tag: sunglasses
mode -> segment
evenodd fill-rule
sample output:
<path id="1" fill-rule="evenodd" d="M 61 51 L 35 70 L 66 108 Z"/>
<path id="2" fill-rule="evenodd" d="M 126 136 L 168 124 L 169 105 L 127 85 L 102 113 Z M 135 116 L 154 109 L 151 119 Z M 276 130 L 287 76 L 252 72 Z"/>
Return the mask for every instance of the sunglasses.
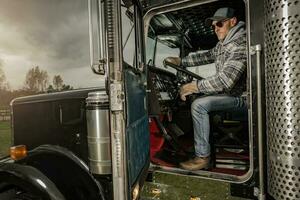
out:
<path id="1" fill-rule="evenodd" d="M 229 20 L 230 20 L 230 18 L 228 19 L 224 19 L 224 20 L 216 22 L 216 23 L 211 25 L 211 26 L 213 30 L 217 27 L 222 28 L 224 24 L 224 22 L 228 21 Z"/>

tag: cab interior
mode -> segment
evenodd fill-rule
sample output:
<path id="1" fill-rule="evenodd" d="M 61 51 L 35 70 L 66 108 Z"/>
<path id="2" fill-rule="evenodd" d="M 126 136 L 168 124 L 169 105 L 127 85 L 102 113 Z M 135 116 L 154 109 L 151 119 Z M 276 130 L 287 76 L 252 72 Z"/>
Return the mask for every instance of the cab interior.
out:
<path id="1" fill-rule="evenodd" d="M 196 94 L 190 95 L 186 101 L 182 101 L 179 96 L 179 88 L 184 84 L 194 80 L 204 78 L 213 75 L 215 72 L 214 64 L 186 68 L 167 65 L 164 65 L 163 59 L 169 56 L 176 56 L 183 57 L 192 52 L 199 51 L 205 51 L 214 47 L 218 40 L 212 28 L 205 25 L 205 19 L 212 16 L 217 9 L 223 7 L 233 7 L 237 12 L 238 20 L 246 21 L 246 6 L 244 1 L 236 1 L 232 0 L 228 1 L 223 0 L 210 3 L 184 6 L 182 9 L 180 6 L 172 6 L 157 10 L 157 14 L 153 15 L 145 25 L 148 25 L 146 46 L 148 74 L 148 107 L 150 122 L 151 163 L 153 168 L 169 172 L 173 172 L 192 175 L 202 175 L 214 178 L 222 178 L 230 180 L 239 180 L 249 172 L 251 167 L 252 157 L 249 138 L 250 133 L 249 128 L 249 118 L 248 116 L 249 106 L 236 110 L 226 110 L 210 113 L 210 127 L 211 161 L 209 170 L 187 171 L 179 168 L 179 163 L 192 157 L 194 153 L 193 124 L 190 111 L 191 103 L 197 98 L 204 94 Z M 150 12 L 155 14 L 155 10 Z"/>

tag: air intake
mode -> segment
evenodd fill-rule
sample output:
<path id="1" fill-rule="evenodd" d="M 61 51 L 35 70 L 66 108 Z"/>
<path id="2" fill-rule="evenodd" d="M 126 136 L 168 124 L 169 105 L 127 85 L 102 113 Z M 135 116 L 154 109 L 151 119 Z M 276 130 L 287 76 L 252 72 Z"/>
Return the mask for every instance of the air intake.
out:
<path id="1" fill-rule="evenodd" d="M 268 159 L 268 176 L 269 192 L 276 200 L 293 200 L 300 199 L 300 105 L 300 12 L 300 1 L 296 0 L 265 0 L 265 45 L 266 67 L 266 72 L 267 122 L 268 146 L 269 150 Z"/>

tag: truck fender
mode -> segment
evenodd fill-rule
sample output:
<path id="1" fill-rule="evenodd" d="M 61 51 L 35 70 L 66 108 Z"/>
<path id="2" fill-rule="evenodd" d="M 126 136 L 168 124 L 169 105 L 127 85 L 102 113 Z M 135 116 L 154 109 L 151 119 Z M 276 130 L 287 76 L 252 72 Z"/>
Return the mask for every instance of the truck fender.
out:
<path id="1" fill-rule="evenodd" d="M 6 163 L 0 166 L 0 192 L 6 189 L 17 188 L 21 189 L 21 190 L 38 196 L 43 198 L 43 200 L 65 200 L 64 196 L 58 190 L 54 183 L 38 170 L 33 167 L 12 163 Z M 2 198 L 0 193 L 1 200 Z"/>
<path id="2" fill-rule="evenodd" d="M 28 156 L 16 162 L 34 167 L 39 170 L 53 182 L 66 199 L 87 200 L 104 200 L 104 194 L 102 186 L 100 185 L 89 171 L 88 167 L 83 161 L 70 151 L 67 149 L 59 146 L 51 145 L 42 145 L 28 152 Z"/>

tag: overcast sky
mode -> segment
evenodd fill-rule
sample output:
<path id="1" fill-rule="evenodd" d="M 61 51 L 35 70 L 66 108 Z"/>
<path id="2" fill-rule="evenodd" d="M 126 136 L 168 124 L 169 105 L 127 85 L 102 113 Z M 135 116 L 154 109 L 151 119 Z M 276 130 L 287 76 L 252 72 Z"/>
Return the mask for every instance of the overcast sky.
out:
<path id="1" fill-rule="evenodd" d="M 54 75 L 61 75 L 65 83 L 77 88 L 83 87 L 98 86 L 103 84 L 103 77 L 92 73 L 89 66 L 89 46 L 88 23 L 88 7 L 87 0 L 0 0 L 0 62 L 11 89 L 21 89 L 24 85 L 25 77 L 28 70 L 36 66 L 48 72 L 50 85 Z M 134 31 L 124 50 L 124 55 L 125 61 L 131 64 L 133 60 L 134 52 Z M 167 56 L 178 56 L 178 49 L 162 48 L 159 52 L 156 63 L 158 67 L 162 65 L 162 60 Z M 123 44 L 129 32 L 132 24 L 124 16 L 122 25 L 123 31 Z M 158 49 L 162 47 L 158 46 Z"/>
<path id="2" fill-rule="evenodd" d="M 0 58 L 4 72 L 12 89 L 18 89 L 22 87 L 24 83 L 26 72 L 32 67 L 37 66 L 48 71 L 51 83 L 53 75 L 61 74 L 65 83 L 76 87 L 80 87 L 95 86 L 101 83 L 99 81 L 100 76 L 94 75 L 89 68 L 89 49 L 88 26 L 88 13 L 86 0 L 0 0 Z"/>

